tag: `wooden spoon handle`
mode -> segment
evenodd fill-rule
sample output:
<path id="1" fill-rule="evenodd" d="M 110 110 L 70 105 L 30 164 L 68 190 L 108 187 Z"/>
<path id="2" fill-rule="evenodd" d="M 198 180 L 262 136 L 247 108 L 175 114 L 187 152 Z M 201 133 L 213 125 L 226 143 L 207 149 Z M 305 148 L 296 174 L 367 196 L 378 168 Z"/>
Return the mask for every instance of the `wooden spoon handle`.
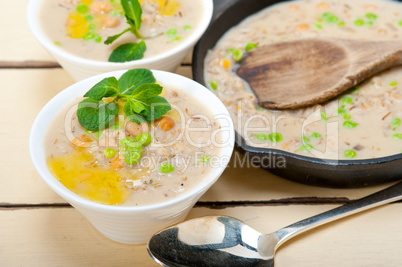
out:
<path id="1" fill-rule="evenodd" d="M 402 41 L 368 41 L 322 38 L 311 38 L 275 43 L 271 45 L 263 46 L 246 53 L 237 70 L 237 74 L 247 82 L 256 95 L 259 105 L 269 109 L 294 109 L 327 101 L 379 72 L 394 66 L 402 64 Z"/>

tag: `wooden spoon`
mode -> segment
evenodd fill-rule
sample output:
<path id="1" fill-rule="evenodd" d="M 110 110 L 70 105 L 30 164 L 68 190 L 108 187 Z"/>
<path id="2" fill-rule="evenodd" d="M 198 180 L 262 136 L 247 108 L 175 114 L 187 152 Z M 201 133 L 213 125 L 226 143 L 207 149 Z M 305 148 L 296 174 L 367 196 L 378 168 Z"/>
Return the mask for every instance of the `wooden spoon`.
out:
<path id="1" fill-rule="evenodd" d="M 255 48 L 246 53 L 238 66 L 237 73 L 240 77 L 247 81 L 257 97 L 260 106 L 270 109 L 294 109 L 324 102 L 338 95 L 377 73 L 396 65 L 402 64 L 402 41 L 368 41 L 322 38 L 312 38 L 280 42 Z"/>

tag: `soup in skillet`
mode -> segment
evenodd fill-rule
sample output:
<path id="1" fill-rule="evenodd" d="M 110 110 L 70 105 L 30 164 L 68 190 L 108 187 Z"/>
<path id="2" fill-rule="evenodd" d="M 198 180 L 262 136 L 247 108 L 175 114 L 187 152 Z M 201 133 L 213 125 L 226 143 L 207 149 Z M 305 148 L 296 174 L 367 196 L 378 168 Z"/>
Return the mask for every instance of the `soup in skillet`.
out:
<path id="1" fill-rule="evenodd" d="M 255 147 L 272 148 L 309 156 L 327 159 L 364 159 L 381 157 L 402 153 L 402 67 L 396 67 L 375 76 L 335 99 L 324 104 L 292 111 L 277 111 L 264 109 L 257 105 L 255 96 L 247 86 L 236 74 L 234 70 L 236 63 L 241 60 L 245 52 L 259 46 L 287 40 L 314 37 L 323 37 L 346 38 L 364 40 L 383 40 L 402 39 L 402 5 L 396 2 L 379 0 L 356 0 L 352 1 L 340 0 L 325 1 L 321 0 L 302 0 L 282 3 L 269 7 L 249 17 L 226 33 L 208 53 L 205 62 L 204 77 L 210 88 L 225 104 L 229 110 L 237 130 L 244 138 L 247 144 Z"/>

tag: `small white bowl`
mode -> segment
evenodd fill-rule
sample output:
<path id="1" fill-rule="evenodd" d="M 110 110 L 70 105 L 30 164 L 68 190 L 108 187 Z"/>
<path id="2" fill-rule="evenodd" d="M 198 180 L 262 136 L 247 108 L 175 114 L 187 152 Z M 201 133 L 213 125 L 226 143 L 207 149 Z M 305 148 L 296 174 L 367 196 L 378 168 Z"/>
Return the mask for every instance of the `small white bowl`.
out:
<path id="1" fill-rule="evenodd" d="M 190 95 L 199 100 L 204 107 L 209 110 L 224 129 L 222 136 L 227 145 L 221 148 L 219 156 L 220 162 L 203 179 L 198 185 L 170 200 L 160 203 L 141 206 L 127 206 L 105 205 L 84 198 L 74 193 L 67 188 L 52 175 L 47 166 L 45 150 L 45 137 L 50 125 L 60 111 L 68 105 L 75 99 L 86 93 L 91 87 L 104 78 L 114 76 L 119 77 L 126 71 L 122 70 L 99 75 L 80 81 L 65 89 L 48 102 L 40 112 L 34 122 L 29 136 L 29 149 L 32 161 L 38 173 L 49 186 L 58 194 L 78 210 L 105 236 L 115 241 L 130 244 L 139 244 L 146 243 L 152 234 L 165 227 L 184 220 L 190 210 L 196 202 L 217 180 L 225 169 L 233 151 L 234 143 L 234 132 L 233 123 L 225 106 L 214 94 L 197 82 L 177 74 L 154 70 L 152 71 L 157 81 L 167 86 L 171 86 Z"/>
<path id="2" fill-rule="evenodd" d="M 120 63 L 104 62 L 91 60 L 71 54 L 59 47 L 55 45 L 42 29 L 40 21 L 40 12 L 42 4 L 44 0 L 30 0 L 27 9 L 27 16 L 28 24 L 33 34 L 40 43 L 75 80 L 77 81 L 99 74 L 116 70 L 120 70 L 138 68 L 142 68 L 162 70 L 172 72 L 176 71 L 178 67 L 200 38 L 207 28 L 211 20 L 213 11 L 213 0 L 203 0 L 204 13 L 199 26 L 195 28 L 193 34 L 181 42 L 176 47 L 161 54 L 146 58 L 129 62 Z"/>

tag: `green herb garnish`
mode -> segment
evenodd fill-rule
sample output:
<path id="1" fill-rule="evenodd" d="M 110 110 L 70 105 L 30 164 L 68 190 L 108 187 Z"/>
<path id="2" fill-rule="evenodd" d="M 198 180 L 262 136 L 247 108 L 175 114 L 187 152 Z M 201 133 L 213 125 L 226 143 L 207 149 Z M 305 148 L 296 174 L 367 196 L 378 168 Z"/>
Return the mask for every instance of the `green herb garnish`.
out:
<path id="1" fill-rule="evenodd" d="M 139 39 L 146 39 L 147 37 L 142 36 L 139 31 L 141 25 L 141 21 L 142 9 L 140 4 L 138 0 L 121 0 L 121 2 L 126 20 L 130 27 L 124 30 L 120 33 L 112 36 L 109 36 L 104 43 L 108 45 L 112 43 L 126 32 L 131 32 Z M 140 43 L 130 43 L 124 44 L 118 47 L 114 50 L 109 58 L 109 62 L 125 62 L 129 61 L 136 60 L 143 58 L 146 47 L 145 42 L 141 41 Z"/>
<path id="2" fill-rule="evenodd" d="M 84 4 L 81 4 L 76 7 L 77 12 L 83 14 L 87 12 L 88 10 L 88 6 Z"/>
<path id="3" fill-rule="evenodd" d="M 175 169 L 173 165 L 167 162 L 163 162 L 165 163 L 161 163 L 159 167 L 159 171 L 162 173 L 169 173 L 174 171 L 174 169 Z"/>
<path id="4" fill-rule="evenodd" d="M 346 109 L 345 111 L 344 104 L 343 107 L 339 108 L 338 109 L 337 111 L 338 115 L 341 115 L 346 113 Z"/>
<path id="5" fill-rule="evenodd" d="M 208 156 L 202 156 L 200 159 L 201 162 L 206 163 L 210 161 L 210 157 Z"/>
<path id="6" fill-rule="evenodd" d="M 321 136 L 322 135 L 317 132 L 314 132 L 310 135 L 314 138 L 320 138 Z"/>
<path id="7" fill-rule="evenodd" d="M 347 120 L 351 119 L 351 115 L 347 113 L 345 114 L 344 115 L 344 119 Z"/>
<path id="8" fill-rule="evenodd" d="M 345 128 L 354 128 L 358 125 L 356 124 L 358 123 L 351 121 L 348 120 L 344 122 L 343 125 Z"/>
<path id="9" fill-rule="evenodd" d="M 232 56 L 234 60 L 238 62 L 239 60 L 240 62 L 243 57 L 243 53 L 240 49 L 236 49 L 234 50 L 233 51 Z"/>
<path id="10" fill-rule="evenodd" d="M 395 85 L 396 87 L 398 83 L 396 82 L 398 81 L 393 81 L 391 82 L 390 82 L 389 86 L 394 87 Z"/>
<path id="11" fill-rule="evenodd" d="M 300 148 L 300 150 L 305 151 L 310 151 L 314 149 L 314 147 L 310 144 L 303 144 Z"/>
<path id="12" fill-rule="evenodd" d="M 349 104 L 353 103 L 353 99 L 350 97 L 346 96 L 342 98 L 341 101 L 343 105 Z"/>
<path id="13" fill-rule="evenodd" d="M 145 50 L 146 50 L 146 45 L 144 41 L 139 42 L 141 43 L 128 43 L 118 46 L 111 54 L 109 58 L 109 62 L 124 62 L 136 60 L 143 58 Z"/>
<path id="14" fill-rule="evenodd" d="M 112 148 L 106 148 L 104 151 L 104 153 L 105 157 L 111 159 L 109 158 L 113 158 L 116 154 L 116 150 Z"/>
<path id="15" fill-rule="evenodd" d="M 345 150 L 344 153 L 344 157 L 347 158 L 354 158 L 356 156 L 356 152 L 353 150 L 347 149 L 349 150 Z"/>
<path id="16" fill-rule="evenodd" d="M 142 35 L 139 32 L 141 25 L 142 8 L 138 0 L 121 0 L 121 2 L 127 22 L 130 26 L 130 27 L 124 30 L 119 34 L 112 36 L 108 37 L 106 41 L 105 40 L 105 44 L 110 44 L 126 32 L 130 31 L 139 39 L 144 39 Z"/>
<path id="17" fill-rule="evenodd" d="M 359 18 L 360 19 L 356 19 L 354 22 L 354 25 L 357 26 L 363 26 L 364 25 L 364 21 L 363 20 Z"/>
<path id="18" fill-rule="evenodd" d="M 317 24 L 314 25 L 315 28 L 319 30 L 322 30 L 323 28 L 323 26 L 322 25 L 317 23 Z"/>
<path id="19" fill-rule="evenodd" d="M 79 103 L 77 113 L 78 119 L 81 126 L 88 130 L 95 131 L 101 130 L 108 127 L 110 122 L 117 116 L 119 109 L 118 100 L 124 101 L 124 113 L 131 121 L 138 124 L 152 121 L 161 117 L 172 108 L 167 100 L 159 95 L 162 91 L 163 87 L 155 83 L 155 79 L 151 71 L 146 69 L 133 69 L 124 73 L 118 80 L 114 77 L 105 78 L 94 86 L 84 95 L 85 99 Z"/>
<path id="20" fill-rule="evenodd" d="M 392 128 L 392 130 L 396 130 L 401 124 L 401 119 L 397 118 L 393 118 L 390 122 L 390 124 Z"/>
<path id="21" fill-rule="evenodd" d="M 170 29 L 165 33 L 169 36 L 172 37 L 176 35 L 177 35 L 177 29 L 176 28 L 172 28 Z"/>
<path id="22" fill-rule="evenodd" d="M 326 121 L 330 118 L 328 116 L 325 112 L 321 112 L 320 114 L 321 116 L 321 120 Z"/>
<path id="23" fill-rule="evenodd" d="M 343 21 L 339 21 L 337 24 L 337 26 L 341 27 L 345 26 L 345 22 Z"/>
<path id="24" fill-rule="evenodd" d="M 258 140 L 263 141 L 264 141 L 268 139 L 267 135 L 262 133 L 259 133 L 254 135 Z"/>
<path id="25" fill-rule="evenodd" d="M 372 21 L 376 20 L 378 17 L 376 14 L 372 13 L 366 13 L 365 16 L 366 18 Z"/>
<path id="26" fill-rule="evenodd" d="M 256 43 L 249 43 L 245 46 L 245 50 L 246 52 L 251 50 L 257 47 L 259 45 Z"/>
<path id="27" fill-rule="evenodd" d="M 269 137 L 270 141 L 274 143 L 278 143 L 283 140 L 283 138 L 282 134 L 275 132 L 274 133 L 270 133 L 268 137 Z"/>
<path id="28" fill-rule="evenodd" d="M 402 133 L 395 133 L 397 134 L 393 134 L 392 137 L 394 139 L 398 140 L 402 139 Z"/>
<path id="29" fill-rule="evenodd" d="M 322 18 L 326 21 L 324 22 L 330 23 L 334 23 L 338 22 L 338 18 L 333 14 L 329 12 L 326 12 L 322 14 Z"/>
<path id="30" fill-rule="evenodd" d="M 209 84 L 212 89 L 216 91 L 218 89 L 218 85 L 216 81 L 210 81 Z"/>

